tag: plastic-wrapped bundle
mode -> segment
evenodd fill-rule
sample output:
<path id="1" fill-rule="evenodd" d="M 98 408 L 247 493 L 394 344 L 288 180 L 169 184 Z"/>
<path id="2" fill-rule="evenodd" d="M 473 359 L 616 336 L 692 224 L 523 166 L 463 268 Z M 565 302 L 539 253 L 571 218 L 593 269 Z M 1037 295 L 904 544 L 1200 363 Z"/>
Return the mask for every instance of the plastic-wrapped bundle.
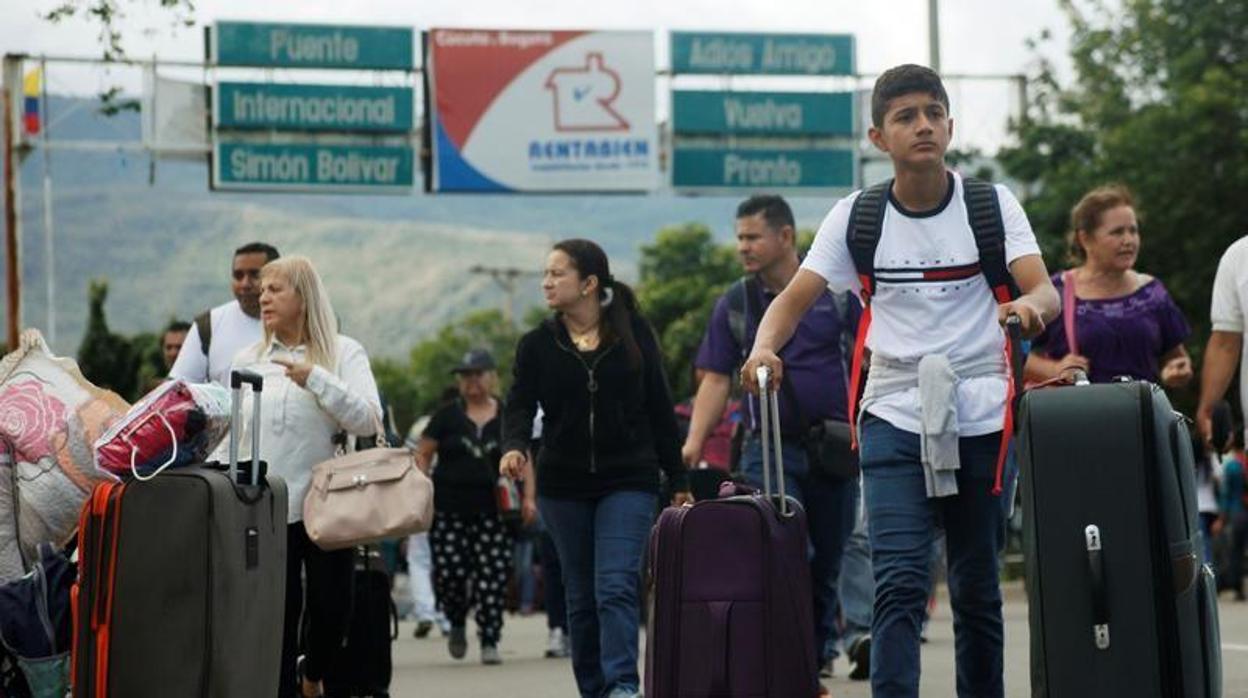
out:
<path id="1" fill-rule="evenodd" d="M 166 382 L 143 398 L 95 442 L 95 455 L 97 467 L 117 475 L 131 474 L 140 479 L 147 479 L 170 467 L 202 463 L 228 433 L 230 416 L 230 400 L 228 390 L 216 384 L 189 384 L 179 379 Z"/>

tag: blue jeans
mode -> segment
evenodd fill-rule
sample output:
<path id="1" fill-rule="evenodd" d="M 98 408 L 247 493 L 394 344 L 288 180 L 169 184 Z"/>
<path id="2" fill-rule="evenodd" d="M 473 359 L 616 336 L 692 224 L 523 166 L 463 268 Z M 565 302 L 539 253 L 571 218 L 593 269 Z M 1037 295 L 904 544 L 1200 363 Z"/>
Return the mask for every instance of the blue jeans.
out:
<path id="1" fill-rule="evenodd" d="M 839 590 L 843 613 L 843 630 L 842 645 L 846 651 L 859 639 L 870 633 L 872 620 L 875 583 L 871 563 L 871 551 L 869 543 L 869 531 L 864 503 L 858 494 L 860 489 L 855 481 L 855 524 L 845 544 L 839 581 Z"/>
<path id="2" fill-rule="evenodd" d="M 927 499 L 918 436 L 867 414 L 862 421 L 861 457 L 876 589 L 872 635 L 871 694 L 876 698 L 919 696 L 920 657 L 919 640 L 930 584 L 929 554 L 938 526 L 945 530 L 948 558 L 948 583 L 954 620 L 957 695 L 996 698 L 1003 697 L 1003 628 L 998 556 L 1004 533 L 1003 506 L 991 492 L 1000 438 L 1000 433 L 960 439 L 961 466 L 957 474 L 959 494 L 939 499 Z"/>
<path id="3" fill-rule="evenodd" d="M 839 604 L 838 581 L 846 541 L 854 525 L 854 503 L 858 490 L 856 481 L 838 480 L 810 474 L 805 451 L 797 444 L 785 443 L 783 449 L 786 494 L 800 501 L 806 514 L 810 539 L 815 645 L 821 663 L 837 656 Z M 751 485 L 761 488 L 763 482 L 761 438 L 750 437 L 744 445 L 741 462 L 742 472 Z M 773 471 L 773 488 L 776 485 Z"/>
<path id="4" fill-rule="evenodd" d="M 642 558 L 657 505 L 656 494 L 621 490 L 595 500 L 576 500 L 539 497 L 539 510 L 554 540 L 563 572 L 574 675 L 582 698 L 599 698 L 616 688 L 636 689 L 641 685 L 637 666 L 640 610 L 639 591 Z"/>

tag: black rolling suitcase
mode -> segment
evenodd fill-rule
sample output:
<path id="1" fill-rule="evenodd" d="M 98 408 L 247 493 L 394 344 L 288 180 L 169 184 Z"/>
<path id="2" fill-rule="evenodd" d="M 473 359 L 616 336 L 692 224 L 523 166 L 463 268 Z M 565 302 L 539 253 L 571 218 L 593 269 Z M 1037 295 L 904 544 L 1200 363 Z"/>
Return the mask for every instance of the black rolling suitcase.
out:
<path id="1" fill-rule="evenodd" d="M 79 529 L 80 575 L 72 593 L 74 611 L 73 698 L 272 698 L 277 694 L 285 602 L 287 489 L 281 478 L 266 476 L 264 464 L 258 462 L 260 376 L 235 372 L 232 377 L 234 401 L 229 468 L 216 464 L 169 469 L 148 482 L 101 482 L 83 507 Z M 250 382 L 255 393 L 252 461 L 240 465 L 237 460 L 241 384 Z"/>
<path id="2" fill-rule="evenodd" d="M 1064 387 L 1033 391 L 1022 399 L 1018 448 L 1022 472 L 1025 547 L 1030 619 L 1032 696 L 1038 697 L 1218 698 L 1221 694 L 1221 665 L 1215 582 L 1212 572 L 1200 563 L 1201 546 L 1195 495 L 1194 459 L 1187 425 L 1158 387 L 1141 381 Z"/>
<path id="3" fill-rule="evenodd" d="M 398 613 L 391 594 L 391 577 L 379 552 L 370 546 L 362 546 L 356 550 L 355 570 L 353 575 L 350 618 L 344 648 L 334 655 L 323 679 L 326 698 L 388 698 L 392 672 L 392 643 L 398 636 Z"/>

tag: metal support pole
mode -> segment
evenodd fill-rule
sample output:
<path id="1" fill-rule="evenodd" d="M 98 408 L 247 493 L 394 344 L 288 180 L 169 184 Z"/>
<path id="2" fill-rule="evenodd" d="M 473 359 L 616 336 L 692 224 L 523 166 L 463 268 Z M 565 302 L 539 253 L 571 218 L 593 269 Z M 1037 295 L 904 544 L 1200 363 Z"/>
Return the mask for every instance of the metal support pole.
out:
<path id="1" fill-rule="evenodd" d="M 52 182 L 50 156 L 47 144 L 49 139 L 48 130 L 51 122 L 49 104 L 47 97 L 47 81 L 46 59 L 40 59 L 40 94 L 41 116 L 40 140 L 43 175 L 43 215 L 46 293 L 46 323 L 45 332 L 49 345 L 55 347 L 57 334 L 56 327 L 56 296 Z"/>
<path id="2" fill-rule="evenodd" d="M 939 0 L 929 0 L 928 4 L 929 16 L 929 47 L 930 55 L 929 59 L 930 67 L 939 74 L 941 67 L 940 46 L 939 23 Z"/>
<path id="3" fill-rule="evenodd" d="M 17 156 L 15 150 L 16 133 L 15 128 L 15 92 L 21 83 L 21 61 L 19 57 L 5 55 L 3 66 L 4 168 L 5 180 L 4 192 L 5 206 L 5 258 L 7 301 L 7 343 L 10 351 L 18 346 L 21 322 L 20 317 L 20 268 L 18 262 L 19 218 L 17 214 Z"/>

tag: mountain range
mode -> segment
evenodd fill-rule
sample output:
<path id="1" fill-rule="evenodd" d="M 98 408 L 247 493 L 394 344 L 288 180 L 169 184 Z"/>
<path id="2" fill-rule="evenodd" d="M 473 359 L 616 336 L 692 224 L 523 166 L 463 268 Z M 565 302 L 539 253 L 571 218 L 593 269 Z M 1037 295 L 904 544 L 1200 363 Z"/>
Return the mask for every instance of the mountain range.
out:
<path id="1" fill-rule="evenodd" d="M 374 356 L 405 356 L 412 345 L 470 310 L 500 306 L 503 291 L 487 276 L 467 272 L 473 265 L 508 266 L 540 271 L 546 251 L 555 240 L 582 236 L 598 241 L 611 256 L 614 274 L 635 280 L 639 250 L 664 226 L 693 222 L 707 223 L 723 243 L 731 241 L 733 212 L 741 196 L 611 195 L 434 194 L 382 195 L 209 192 L 207 160 L 157 160 L 132 146 L 140 140 L 139 114 L 129 112 L 103 117 L 93 100 L 53 96 L 49 106 L 53 144 L 94 143 L 93 149 L 58 147 L 28 150 L 21 165 L 21 256 L 23 324 L 47 330 L 48 281 L 44 213 L 44 170 L 51 174 L 56 352 L 74 354 L 86 325 L 88 281 L 106 277 L 110 290 L 106 310 L 111 328 L 122 333 L 159 330 L 171 317 L 189 318 L 205 308 L 228 300 L 230 252 L 252 239 L 271 242 L 285 254 L 305 254 L 315 262 L 327 284 L 346 333 L 361 339 Z M 793 198 L 792 202 L 800 227 L 816 227 L 833 202 L 830 198 Z M 537 277 L 521 278 L 515 304 L 517 316 L 540 301 Z"/>

